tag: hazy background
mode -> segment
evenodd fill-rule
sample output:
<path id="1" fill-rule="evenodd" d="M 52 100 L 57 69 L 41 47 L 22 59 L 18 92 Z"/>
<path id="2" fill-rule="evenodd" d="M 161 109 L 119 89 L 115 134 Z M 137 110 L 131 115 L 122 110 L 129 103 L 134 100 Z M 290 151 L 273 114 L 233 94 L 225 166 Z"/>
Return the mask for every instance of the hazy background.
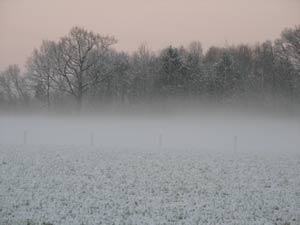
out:
<path id="1" fill-rule="evenodd" d="M 160 144 L 159 137 L 161 134 L 161 147 L 174 150 L 187 151 L 192 150 L 214 152 L 234 152 L 234 136 L 237 136 L 237 152 L 258 152 L 262 153 L 279 152 L 284 153 L 299 152 L 300 141 L 299 137 L 300 131 L 299 118 L 290 119 L 282 117 L 281 118 L 258 116 L 247 116 L 235 113 L 230 115 L 215 114 L 211 115 L 198 113 L 200 114 L 185 114 L 169 116 L 141 116 L 136 117 L 126 116 L 76 117 L 18 116 L 0 116 L 0 145 L 23 144 L 24 132 L 27 131 L 27 144 L 32 145 L 59 145 L 90 146 L 91 142 L 91 134 L 93 134 L 95 148 L 96 147 L 119 149 L 157 150 Z"/>
<path id="2" fill-rule="evenodd" d="M 268 39 L 272 40 L 279 37 L 281 31 L 286 27 L 292 27 L 300 23 L 300 0 L 294 0 L 184 0 L 93 0 L 78 1 L 73 0 L 0 0 L 0 71 L 10 64 L 18 64 L 23 65 L 26 59 L 31 53 L 34 47 L 38 47 L 43 39 L 56 40 L 67 33 L 74 25 L 83 26 L 97 33 L 114 35 L 120 42 L 115 46 L 120 50 L 132 51 L 145 41 L 152 49 L 157 50 L 169 44 L 177 45 L 186 44 L 194 40 L 198 40 L 202 42 L 204 49 L 212 45 L 219 45 L 245 43 L 249 44 Z"/>

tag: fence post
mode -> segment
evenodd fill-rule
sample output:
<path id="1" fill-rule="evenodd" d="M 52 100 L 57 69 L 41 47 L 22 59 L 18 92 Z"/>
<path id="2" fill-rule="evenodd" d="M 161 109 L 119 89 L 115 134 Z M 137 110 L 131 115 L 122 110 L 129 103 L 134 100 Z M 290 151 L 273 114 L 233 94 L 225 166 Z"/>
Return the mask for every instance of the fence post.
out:
<path id="1" fill-rule="evenodd" d="M 23 135 L 23 144 L 26 145 L 27 143 L 27 132 L 28 131 L 24 130 Z"/>
<path id="2" fill-rule="evenodd" d="M 233 139 L 234 143 L 233 144 L 235 145 L 233 146 L 234 148 L 234 153 L 237 153 L 237 136 L 234 136 L 234 141 Z"/>
<path id="3" fill-rule="evenodd" d="M 163 140 L 162 134 L 159 134 L 158 143 L 158 148 L 161 149 L 162 147 L 162 140 L 163 142 L 162 138 Z"/>
<path id="4" fill-rule="evenodd" d="M 93 146 L 94 146 L 94 134 L 95 133 L 91 132 L 90 137 L 90 145 Z"/>

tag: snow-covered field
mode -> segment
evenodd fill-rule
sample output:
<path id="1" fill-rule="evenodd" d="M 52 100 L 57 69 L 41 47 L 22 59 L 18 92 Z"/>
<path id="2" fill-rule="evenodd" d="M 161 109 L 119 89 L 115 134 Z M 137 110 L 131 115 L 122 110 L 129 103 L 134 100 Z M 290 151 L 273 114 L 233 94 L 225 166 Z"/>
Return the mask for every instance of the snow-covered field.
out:
<path id="1" fill-rule="evenodd" d="M 258 225 L 263 224 L 300 224 L 300 153 L 261 153 L 239 152 L 235 154 L 228 152 L 211 152 L 198 150 L 166 148 L 161 149 L 119 148 L 85 147 L 65 145 L 0 145 L 0 224 L 6 225 L 50 223 L 56 225 L 139 224 L 231 224 L 241 225 L 246 224 Z"/>
<path id="2" fill-rule="evenodd" d="M 30 116 L 0 116 L 0 225 L 20 225 L 49 223 L 56 225 L 138 224 L 234 224 L 238 225 L 249 224 L 300 225 L 300 121 L 296 118 L 277 118 L 253 116 L 225 115 L 214 115 L 156 116 L 56 117 Z M 238 138 L 235 146 L 234 136 Z"/>

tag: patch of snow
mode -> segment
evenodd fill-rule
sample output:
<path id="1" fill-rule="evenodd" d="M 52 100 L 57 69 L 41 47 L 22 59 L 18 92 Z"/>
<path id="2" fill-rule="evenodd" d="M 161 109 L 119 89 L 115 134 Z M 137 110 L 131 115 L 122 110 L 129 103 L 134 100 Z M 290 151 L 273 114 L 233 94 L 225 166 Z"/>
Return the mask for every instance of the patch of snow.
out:
<path id="1" fill-rule="evenodd" d="M 241 152 L 237 154 L 226 152 L 208 152 L 196 150 L 165 148 L 159 149 L 117 149 L 51 145 L 30 146 L 14 145 L 1 145 L 0 153 L 0 224 L 25 224 L 29 222 L 40 224 L 47 222 L 56 225 L 136 224 L 225 224 L 230 225 L 285 224 L 300 225 L 300 153 L 252 153 Z"/>

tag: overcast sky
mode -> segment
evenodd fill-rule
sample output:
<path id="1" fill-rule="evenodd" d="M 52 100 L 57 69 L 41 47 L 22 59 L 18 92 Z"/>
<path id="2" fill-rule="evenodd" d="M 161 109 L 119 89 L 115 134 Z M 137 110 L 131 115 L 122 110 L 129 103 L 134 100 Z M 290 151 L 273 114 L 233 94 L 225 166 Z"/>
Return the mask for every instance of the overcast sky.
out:
<path id="1" fill-rule="evenodd" d="M 44 39 L 56 40 L 67 33 L 75 25 L 84 27 L 104 35 L 109 34 L 115 36 L 119 41 L 115 47 L 120 50 L 133 51 L 142 43 L 147 43 L 154 51 L 171 44 L 176 45 L 186 45 L 191 41 L 200 40 L 205 49 L 211 45 L 223 46 L 226 42 L 230 44 L 247 43 L 254 43 L 268 39 L 273 40 L 279 36 L 282 29 L 286 27 L 293 27 L 300 23 L 300 0 L 0 0 L 0 70 L 9 64 L 23 64 L 34 48 L 39 46 Z"/>

